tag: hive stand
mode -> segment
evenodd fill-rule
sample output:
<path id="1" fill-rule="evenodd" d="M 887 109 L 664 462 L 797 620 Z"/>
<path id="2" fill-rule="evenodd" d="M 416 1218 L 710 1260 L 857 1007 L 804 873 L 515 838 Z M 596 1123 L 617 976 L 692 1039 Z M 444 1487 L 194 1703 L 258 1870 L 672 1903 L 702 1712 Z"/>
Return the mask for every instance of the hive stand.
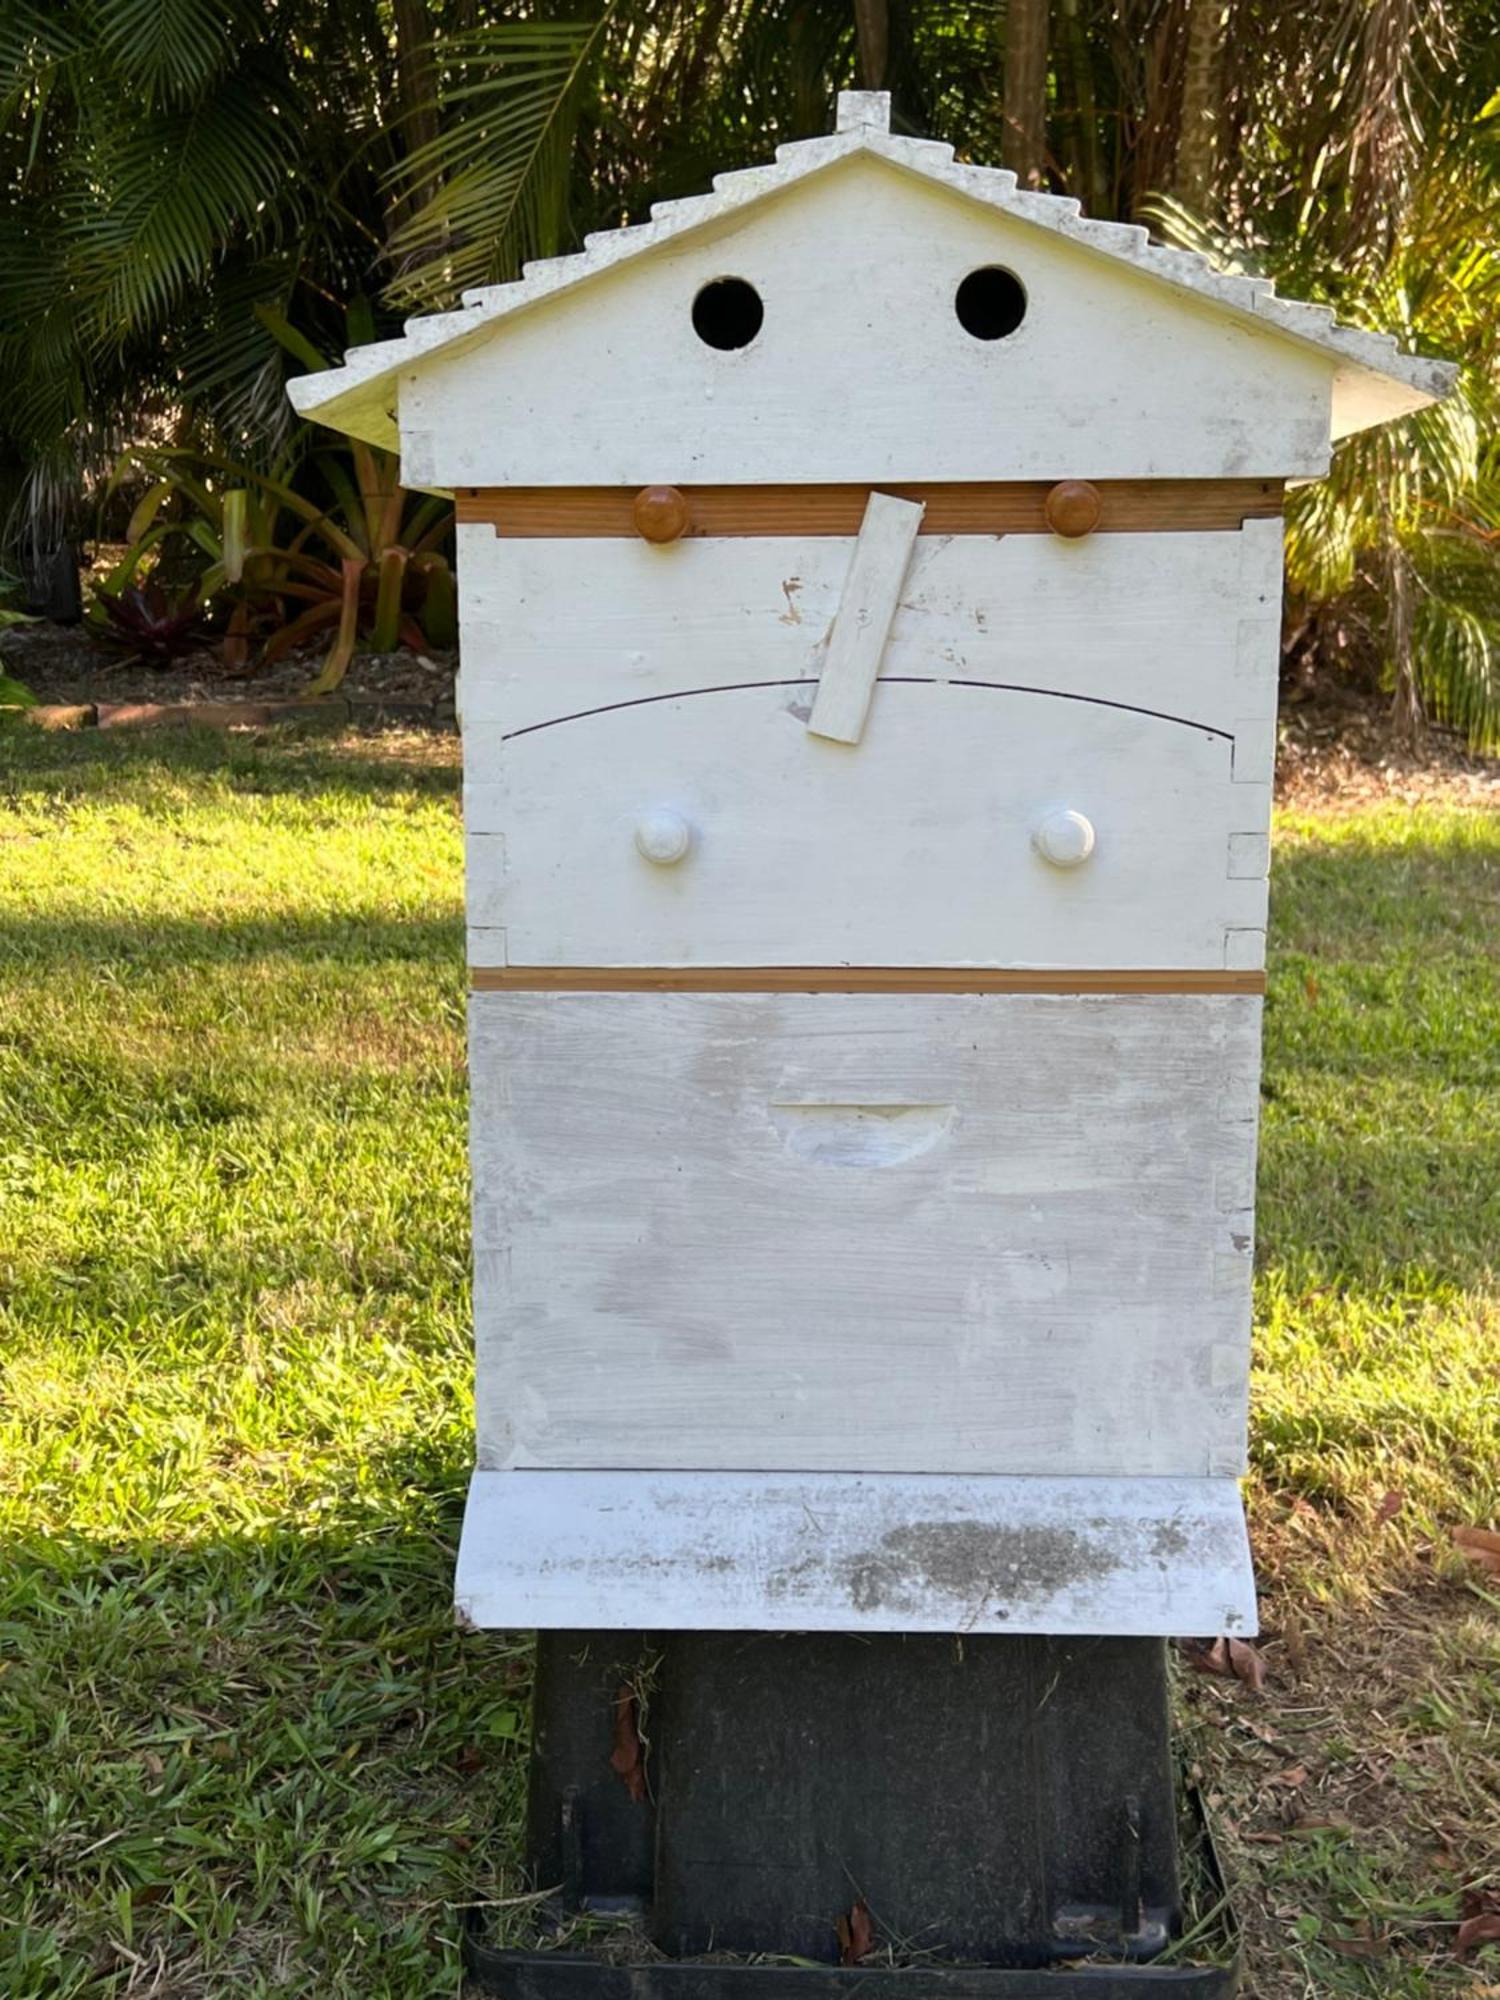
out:
<path id="1" fill-rule="evenodd" d="M 869 1967 L 841 1966 L 836 1910 L 848 1925 L 858 1904 L 878 1923 L 882 1961 L 949 1992 L 1100 1994 L 1104 1969 L 1118 1967 L 1132 1995 L 1231 1992 L 1233 1967 L 1141 1970 L 1181 1929 L 1175 1792 L 1160 1641 L 695 1634 L 546 1633 L 539 1648 L 529 1826 L 533 1879 L 554 1886 L 557 1916 L 637 1917 L 648 1946 L 626 1956 L 634 1994 L 720 1993 L 727 1957 L 810 1962 L 746 1966 L 755 1992 L 835 1991 L 879 1976 Z M 541 1999 L 610 1988 L 611 1971 L 563 1954 L 476 1950 L 472 1962 L 492 1991 Z M 1058 1968 L 1091 1953 L 1100 1961 L 1083 1971 Z"/>

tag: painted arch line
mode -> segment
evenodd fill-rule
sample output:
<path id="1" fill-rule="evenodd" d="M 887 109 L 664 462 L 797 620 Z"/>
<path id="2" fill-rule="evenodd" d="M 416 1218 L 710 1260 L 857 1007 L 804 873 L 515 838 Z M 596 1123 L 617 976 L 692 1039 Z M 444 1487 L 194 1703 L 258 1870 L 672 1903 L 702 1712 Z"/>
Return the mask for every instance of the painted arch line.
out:
<path id="1" fill-rule="evenodd" d="M 958 677 L 901 675 L 880 677 L 876 685 L 910 685 L 941 686 L 1014 693 L 1095 706 L 1152 719 L 1232 742 L 1233 732 L 1193 719 L 1107 698 L 1023 684 L 1003 683 Z M 721 684 L 672 691 L 599 705 L 528 725 L 505 733 L 501 742 L 510 742 L 534 733 L 638 707 L 736 692 L 779 687 L 817 689 L 817 677 L 791 678 Z"/>

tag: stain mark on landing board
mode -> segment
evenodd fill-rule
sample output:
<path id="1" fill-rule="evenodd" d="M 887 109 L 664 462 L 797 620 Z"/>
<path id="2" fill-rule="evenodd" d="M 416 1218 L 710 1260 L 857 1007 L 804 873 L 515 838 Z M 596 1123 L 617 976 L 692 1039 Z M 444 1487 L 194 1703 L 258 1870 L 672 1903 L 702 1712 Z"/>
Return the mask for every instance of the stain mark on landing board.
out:
<path id="1" fill-rule="evenodd" d="M 971 1521 L 937 1521 L 892 1528 L 875 1545 L 837 1559 L 837 1577 L 858 1612 L 909 1611 L 920 1600 L 936 1592 L 966 1609 L 971 1617 L 989 1616 L 1004 1621 L 1011 1607 L 1031 1606 L 1069 1589 L 1100 1580 L 1119 1568 L 1119 1556 L 1106 1545 L 1065 1526 L 1006 1527 Z M 809 1557 L 767 1578 L 768 1594 L 773 1598 L 797 1595 L 825 1567 L 819 1558 Z"/>
<path id="2" fill-rule="evenodd" d="M 1153 1530 L 1151 1550 L 1153 1557 L 1163 1564 L 1168 1560 L 1188 1556 L 1192 1546 L 1191 1537 L 1181 1521 L 1161 1521 Z"/>
<path id="3" fill-rule="evenodd" d="M 861 1611 L 904 1608 L 915 1591 L 935 1590 L 970 1606 L 976 1612 L 1009 1604 L 1030 1604 L 1073 1586 L 1096 1580 L 1116 1569 L 1116 1558 L 1068 1527 L 1007 1527 L 960 1521 L 917 1524 L 888 1530 L 876 1549 L 850 1555 L 840 1565 L 853 1607 Z"/>

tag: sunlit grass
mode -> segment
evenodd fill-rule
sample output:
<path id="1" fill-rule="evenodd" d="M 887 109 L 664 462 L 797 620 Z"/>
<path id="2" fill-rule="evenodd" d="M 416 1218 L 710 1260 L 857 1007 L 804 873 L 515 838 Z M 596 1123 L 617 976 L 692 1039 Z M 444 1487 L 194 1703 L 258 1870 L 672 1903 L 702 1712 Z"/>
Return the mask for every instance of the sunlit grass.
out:
<path id="1" fill-rule="evenodd" d="M 452 1549 L 470 1447 L 460 847 L 452 755 L 207 738 L 62 744 L 9 737 L 10 793 L 0 825 L 0 1330 L 6 1363 L 0 1415 L 0 1648 L 0 1988 L 10 1997 L 147 1991 L 159 1964 L 172 1994 L 429 1995 L 458 1987 L 453 1906 L 503 1866 L 516 1820 L 522 1649 L 493 1637 L 454 1635 L 449 1608 Z"/>
<path id="2" fill-rule="evenodd" d="M 1323 825 L 1296 820 L 1279 828 L 1273 899 L 1274 972 L 1266 1016 L 1257 1298 L 1256 1465 L 1268 1485 L 1334 1501 L 1399 1488 L 1412 1504 L 1403 1521 L 1435 1531 L 1500 1510 L 1500 896 L 1500 817 L 1470 810 L 1385 808 Z"/>
<path id="3" fill-rule="evenodd" d="M 1190 1691 L 1191 1735 L 1223 1819 L 1250 1943 L 1252 2000 L 1421 2000 L 1480 1991 L 1500 1974 L 1492 1952 L 1462 1963 L 1454 1950 L 1466 1893 L 1500 1888 L 1499 1608 L 1448 1549 L 1453 1525 L 1500 1518 L 1500 815 L 1391 805 L 1326 820 L 1283 819 L 1273 868 L 1272 979 L 1266 1017 L 1250 1504 L 1269 1627 L 1270 1694 L 1260 1702 L 1200 1682 Z"/>
<path id="4" fill-rule="evenodd" d="M 504 1887 L 516 1820 L 525 1651 L 495 1635 L 453 1634 L 447 1593 L 470 1442 L 460 848 L 452 745 L 263 737 L 46 738 L 0 737 L 0 1359 L 0 1879 L 0 1991 L 19 2000 L 168 1993 L 422 1998 L 457 1989 L 455 1903 Z M 1432 1567 L 1423 1547 L 1453 1522 L 1493 1516 L 1500 1480 L 1496 1259 L 1500 1211 L 1500 825 L 1476 812 L 1391 809 L 1281 829 L 1260 1209 L 1254 1508 L 1273 1585 L 1272 1607 L 1360 1604 Z M 1267 1865 L 1264 1891 L 1310 1919 L 1269 1927 L 1287 1982 L 1264 1995 L 1336 1991 L 1421 1995 L 1471 1990 L 1428 1942 L 1374 1971 L 1325 1948 L 1358 1869 L 1441 1924 L 1447 1906 L 1375 1826 L 1323 1864 L 1312 1848 Z M 1454 1633 L 1440 1623 L 1389 1708 L 1403 1749 L 1392 1766 L 1454 1787 L 1459 1818 L 1476 1826 L 1494 1774 L 1480 1702 L 1454 1680 Z M 1355 1735 L 1373 1651 L 1325 1730 Z M 1468 1657 L 1485 1659 L 1487 1611 L 1474 1599 Z M 1402 1511 L 1377 1529 L 1376 1502 L 1395 1488 Z"/>

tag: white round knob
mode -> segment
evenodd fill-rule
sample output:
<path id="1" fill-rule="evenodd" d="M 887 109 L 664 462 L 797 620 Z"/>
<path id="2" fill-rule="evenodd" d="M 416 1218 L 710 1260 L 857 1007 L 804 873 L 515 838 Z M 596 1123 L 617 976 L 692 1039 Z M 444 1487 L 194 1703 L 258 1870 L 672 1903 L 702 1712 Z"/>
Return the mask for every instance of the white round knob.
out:
<path id="1" fill-rule="evenodd" d="M 1073 809 L 1060 809 L 1047 814 L 1033 830 L 1033 843 L 1038 853 L 1052 865 L 1062 868 L 1076 867 L 1088 859 L 1094 849 L 1095 835 L 1093 825 L 1085 815 Z"/>
<path id="2" fill-rule="evenodd" d="M 655 865 L 671 865 L 681 861 L 687 854 L 692 843 L 692 828 L 687 820 L 670 808 L 655 808 L 643 813 L 636 826 L 634 836 L 636 848 L 644 858 Z"/>

